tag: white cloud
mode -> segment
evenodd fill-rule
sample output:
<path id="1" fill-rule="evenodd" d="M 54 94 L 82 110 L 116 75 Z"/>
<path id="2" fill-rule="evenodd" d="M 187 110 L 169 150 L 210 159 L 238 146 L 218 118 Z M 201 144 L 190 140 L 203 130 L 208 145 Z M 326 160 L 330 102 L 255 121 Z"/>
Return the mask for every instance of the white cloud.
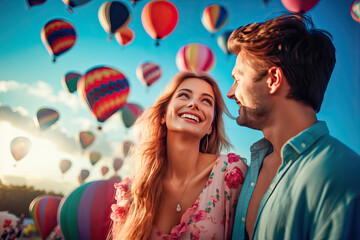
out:
<path id="1" fill-rule="evenodd" d="M 17 90 L 23 87 L 23 85 L 14 80 L 9 80 L 11 81 L 0 81 L 0 92 L 9 92 L 7 91 Z"/>

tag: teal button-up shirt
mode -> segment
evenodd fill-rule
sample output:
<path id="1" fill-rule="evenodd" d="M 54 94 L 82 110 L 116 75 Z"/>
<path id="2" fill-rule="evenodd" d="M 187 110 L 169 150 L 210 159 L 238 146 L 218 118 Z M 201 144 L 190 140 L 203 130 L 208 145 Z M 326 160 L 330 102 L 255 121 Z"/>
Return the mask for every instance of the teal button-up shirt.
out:
<path id="1" fill-rule="evenodd" d="M 282 164 L 261 201 L 259 208 L 252 239 L 360 239 L 360 156 L 330 135 L 325 122 L 319 121 L 285 143 L 281 150 Z M 245 226 L 247 210 L 251 196 L 256 185 L 259 171 L 264 157 L 273 151 L 271 143 L 263 138 L 251 147 L 251 162 L 238 202 L 232 239 L 245 239 Z"/>

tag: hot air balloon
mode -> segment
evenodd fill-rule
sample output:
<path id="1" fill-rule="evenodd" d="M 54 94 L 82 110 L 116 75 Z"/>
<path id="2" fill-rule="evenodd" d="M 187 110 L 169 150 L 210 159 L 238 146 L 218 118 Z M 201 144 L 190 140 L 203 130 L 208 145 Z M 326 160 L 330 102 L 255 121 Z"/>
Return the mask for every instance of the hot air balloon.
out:
<path id="1" fill-rule="evenodd" d="M 57 225 L 57 215 L 58 207 L 61 201 L 61 197 L 53 196 L 39 196 L 34 199 L 30 204 L 29 209 L 30 214 L 34 221 L 37 229 L 42 239 L 46 239 L 48 236 L 54 229 Z"/>
<path id="2" fill-rule="evenodd" d="M 227 46 L 227 41 L 230 36 L 232 32 L 233 31 L 227 31 L 223 33 L 219 36 L 218 35 L 217 42 L 218 44 L 221 49 L 225 54 L 229 55 L 231 54 Z"/>
<path id="3" fill-rule="evenodd" d="M 80 6 L 89 2 L 91 0 L 61 0 L 69 7 L 67 8 L 70 13 L 74 11 L 73 10 L 72 8 L 79 6 Z"/>
<path id="4" fill-rule="evenodd" d="M 123 160 L 120 158 L 114 158 L 113 161 L 113 168 L 116 173 L 120 168 L 121 168 L 123 164 Z"/>
<path id="5" fill-rule="evenodd" d="M 49 54 L 53 56 L 53 62 L 56 62 L 56 57 L 62 54 L 70 49 L 75 44 L 76 38 L 76 33 L 74 27 L 68 22 L 64 20 L 58 19 L 53 20 L 48 22 L 43 28 L 41 32 L 41 38 L 43 43 L 48 50 Z"/>
<path id="6" fill-rule="evenodd" d="M 97 152 L 92 152 L 89 154 L 89 158 L 90 162 L 92 165 L 93 167 L 101 158 L 101 154 Z"/>
<path id="7" fill-rule="evenodd" d="M 179 20 L 179 15 L 177 7 L 173 3 L 169 1 L 161 0 L 154 0 L 146 4 L 142 11 L 141 18 L 143 26 L 146 31 L 152 38 L 156 40 L 156 45 L 159 45 L 159 41 L 165 38 L 173 32 L 176 27 Z"/>
<path id="8" fill-rule="evenodd" d="M 72 165 L 72 162 L 70 160 L 64 159 L 60 161 L 59 166 L 60 170 L 62 173 L 63 174 L 69 170 Z"/>
<path id="9" fill-rule="evenodd" d="M 54 124 L 59 118 L 59 113 L 55 110 L 48 108 L 40 108 L 42 109 L 38 110 L 35 120 L 35 123 L 42 131 L 48 128 Z"/>
<path id="10" fill-rule="evenodd" d="M 78 92 L 80 96 L 88 105 L 93 115 L 99 122 L 103 122 L 111 116 L 120 109 L 126 102 L 130 89 L 129 84 L 125 76 L 120 72 L 112 68 L 108 67 L 95 67 L 87 72 L 79 81 L 77 86 Z"/>
<path id="11" fill-rule="evenodd" d="M 11 227 L 15 228 L 15 227 L 17 223 L 17 217 L 13 214 L 6 212 L 0 212 L 0 233 L 1 235 L 4 231 L 4 229 Z"/>
<path id="12" fill-rule="evenodd" d="M 82 75 L 76 72 L 69 72 L 67 73 L 66 73 L 64 77 L 63 77 L 61 82 L 62 82 L 63 87 L 71 93 L 75 92 L 77 89 L 77 85 L 78 81 L 82 76 Z"/>
<path id="13" fill-rule="evenodd" d="M 25 0 L 28 6 L 28 7 L 37 6 L 35 5 L 40 5 L 46 2 L 46 0 Z"/>
<path id="14" fill-rule="evenodd" d="M 129 24 L 131 17 L 131 15 L 126 5 L 121 2 L 117 1 L 109 1 L 102 4 L 98 12 L 98 16 L 100 23 L 106 32 L 109 33 L 109 40 L 113 39 L 112 38 L 111 35 L 125 27 Z"/>
<path id="15" fill-rule="evenodd" d="M 292 12 L 301 13 L 305 13 L 307 12 L 315 6 L 319 1 L 320 0 L 281 0 L 282 3 L 286 9 Z"/>
<path id="16" fill-rule="evenodd" d="M 131 0 L 131 3 L 135 6 L 137 2 L 141 1 L 139 0 Z"/>
<path id="17" fill-rule="evenodd" d="M 355 0 L 351 6 L 351 15 L 355 21 L 359 22 L 360 24 L 360 0 L 356 0 L 356 2 Z"/>
<path id="18" fill-rule="evenodd" d="M 104 176 L 108 173 L 109 169 L 107 166 L 102 166 L 101 169 L 102 176 Z"/>
<path id="19" fill-rule="evenodd" d="M 120 45 L 124 47 L 125 46 L 129 45 L 134 40 L 135 36 L 135 35 L 134 31 L 129 28 L 125 28 L 121 30 L 120 30 L 115 33 L 115 38 Z"/>
<path id="20" fill-rule="evenodd" d="M 142 84 L 148 87 L 150 86 L 157 81 L 158 81 L 162 74 L 162 70 L 161 70 L 160 66 L 155 63 L 151 62 L 145 62 L 137 67 L 136 72 L 136 74 L 138 78 Z"/>
<path id="21" fill-rule="evenodd" d="M 176 64 L 179 70 L 181 71 L 204 72 L 210 71 L 213 67 L 215 62 L 215 56 L 211 49 L 207 46 L 203 44 L 191 43 L 192 44 L 187 44 L 182 47 L 178 52 L 176 56 Z"/>
<path id="22" fill-rule="evenodd" d="M 121 118 L 126 128 L 129 128 L 134 124 L 138 117 L 140 117 L 143 112 L 143 108 L 140 105 L 132 103 L 126 103 L 120 111 L 119 110 Z"/>
<path id="23" fill-rule="evenodd" d="M 130 141 L 124 141 L 121 143 L 121 147 L 123 154 L 123 156 L 126 158 L 130 150 L 134 145 L 135 147 L 134 143 L 133 143 Z"/>
<path id="24" fill-rule="evenodd" d="M 28 153 L 29 152 L 32 145 L 31 141 L 27 137 L 19 136 L 21 137 L 17 137 L 12 140 L 10 146 L 11 152 L 15 160 L 18 161 L 25 157 Z"/>
<path id="25" fill-rule="evenodd" d="M 222 6 L 217 4 L 213 4 L 206 7 L 203 12 L 201 20 L 204 26 L 209 32 L 214 33 L 221 29 L 226 23 L 228 19 L 228 13 L 226 9 Z"/>
<path id="26" fill-rule="evenodd" d="M 89 170 L 85 169 L 82 169 L 79 174 L 78 179 L 79 183 L 82 184 L 88 177 L 90 173 Z"/>
<path id="27" fill-rule="evenodd" d="M 58 213 L 59 224 L 65 239 L 90 240 L 97 240 L 106 239 L 110 228 L 110 221 L 111 205 L 115 203 L 116 201 L 114 197 L 115 193 L 114 184 L 116 181 L 111 179 L 107 180 L 102 180 L 89 182 L 77 188 L 73 191 L 65 198 L 62 201 Z"/>
<path id="28" fill-rule="evenodd" d="M 92 132 L 88 131 L 81 131 L 78 136 L 78 141 L 82 148 L 83 149 L 87 148 L 90 144 L 92 144 L 95 139 L 95 135 Z"/>

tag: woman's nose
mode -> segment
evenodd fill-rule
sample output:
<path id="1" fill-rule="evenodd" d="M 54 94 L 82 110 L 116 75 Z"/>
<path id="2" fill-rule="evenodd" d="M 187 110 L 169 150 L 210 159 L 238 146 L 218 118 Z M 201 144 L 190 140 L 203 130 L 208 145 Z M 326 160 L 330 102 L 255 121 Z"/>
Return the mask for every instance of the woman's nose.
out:
<path id="1" fill-rule="evenodd" d="M 196 109 L 198 109 L 198 103 L 194 100 L 192 100 L 188 105 L 188 107 Z"/>

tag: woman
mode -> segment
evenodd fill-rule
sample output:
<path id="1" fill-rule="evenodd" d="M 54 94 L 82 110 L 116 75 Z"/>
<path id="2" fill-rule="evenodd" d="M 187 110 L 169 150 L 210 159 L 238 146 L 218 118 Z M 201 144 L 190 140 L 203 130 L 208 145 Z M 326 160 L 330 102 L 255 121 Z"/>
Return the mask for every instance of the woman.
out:
<path id="1" fill-rule="evenodd" d="M 117 204 L 113 204 L 111 218 L 113 220 L 112 239 L 230 239 L 237 200 L 248 167 L 236 154 L 218 155 L 223 147 L 228 149 L 230 145 L 225 134 L 222 113 L 227 110 L 216 82 L 206 74 L 198 74 L 187 72 L 183 72 L 176 75 L 156 102 L 144 112 L 139 121 L 141 125 L 141 142 L 135 151 L 135 157 L 137 165 L 133 181 L 128 178 L 121 183 L 114 185 L 117 189 L 116 196 Z"/>

